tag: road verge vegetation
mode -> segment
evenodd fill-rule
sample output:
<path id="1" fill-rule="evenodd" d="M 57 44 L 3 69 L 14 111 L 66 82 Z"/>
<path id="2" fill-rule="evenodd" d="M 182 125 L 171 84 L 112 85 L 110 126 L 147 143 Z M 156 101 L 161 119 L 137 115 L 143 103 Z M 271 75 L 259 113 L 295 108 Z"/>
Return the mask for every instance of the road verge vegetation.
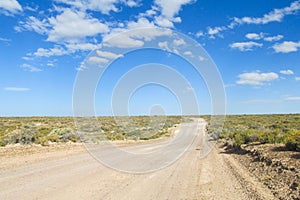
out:
<path id="1" fill-rule="evenodd" d="M 279 114 L 277 115 L 232 115 L 226 116 L 226 120 L 223 127 L 222 131 L 218 134 L 219 140 L 224 142 L 228 147 L 239 148 L 244 144 L 258 143 L 261 144 L 285 144 L 286 149 L 292 151 L 300 151 L 300 114 Z M 208 131 L 210 134 L 215 133 L 214 127 L 208 126 Z"/>
<path id="2" fill-rule="evenodd" d="M 81 142 L 82 138 L 77 133 L 78 127 L 75 126 L 73 117 L 0 117 L 0 146 L 4 146 L 14 144 L 20 144 L 24 145 L 31 144 L 39 144 L 43 146 L 47 146 L 54 143 Z M 101 135 L 105 137 L 98 137 L 99 140 L 103 139 L 114 140 L 147 140 L 170 136 L 169 128 L 181 123 L 184 119 L 180 116 L 168 116 L 164 117 L 156 116 L 137 116 L 133 117 L 122 117 L 122 122 L 119 123 L 114 117 L 98 117 L 98 125 L 91 125 L 87 119 L 86 123 L 80 124 L 80 130 L 86 133 L 93 133 L 96 135 Z M 155 123 L 157 121 L 160 123 Z"/>

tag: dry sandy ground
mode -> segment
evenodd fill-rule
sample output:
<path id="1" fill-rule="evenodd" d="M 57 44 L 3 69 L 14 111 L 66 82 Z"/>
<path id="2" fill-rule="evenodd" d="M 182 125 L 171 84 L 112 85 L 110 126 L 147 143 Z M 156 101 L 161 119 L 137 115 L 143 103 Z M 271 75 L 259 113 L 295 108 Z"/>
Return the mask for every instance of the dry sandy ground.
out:
<path id="1" fill-rule="evenodd" d="M 230 155 L 222 152 L 215 147 L 210 154 L 204 158 L 200 158 L 200 152 L 206 140 L 203 140 L 204 131 L 201 131 L 189 150 L 178 160 L 170 166 L 156 172 L 143 174 L 136 174 L 124 173 L 113 170 L 104 166 L 97 161 L 86 151 L 82 145 L 62 145 L 54 147 L 27 147 L 26 152 L 21 149 L 25 147 L 1 148 L 0 153 L 1 164 L 0 167 L 0 199 L 173 199 L 242 199 L 275 199 L 271 192 L 253 177 L 249 174 L 247 170 Z"/>

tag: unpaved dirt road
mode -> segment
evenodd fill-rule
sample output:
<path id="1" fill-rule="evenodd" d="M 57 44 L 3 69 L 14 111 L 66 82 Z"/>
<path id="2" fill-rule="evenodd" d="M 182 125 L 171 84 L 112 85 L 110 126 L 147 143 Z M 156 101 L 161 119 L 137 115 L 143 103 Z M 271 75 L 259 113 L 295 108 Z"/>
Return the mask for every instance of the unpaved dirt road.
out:
<path id="1" fill-rule="evenodd" d="M 204 123 L 201 123 L 197 120 L 183 126 L 195 128 L 194 132 L 197 132 L 194 142 L 178 160 L 166 168 L 149 173 L 135 174 L 116 171 L 104 166 L 83 149 L 82 151 L 78 151 L 78 146 L 75 153 L 66 152 L 62 150 L 45 153 L 36 153 L 29 155 L 17 156 L 8 156 L 1 160 L 0 177 L 0 199 L 173 199 L 270 199 L 274 199 L 271 193 L 262 184 L 258 182 L 235 160 L 228 154 L 226 154 L 215 148 L 204 158 L 201 157 L 201 150 L 209 142 L 205 136 L 203 129 Z M 140 149 L 140 151 L 162 145 L 166 141 L 160 141 L 148 144 L 139 144 L 135 146 L 124 147 L 129 148 Z M 186 129 L 183 127 L 177 135 L 185 134 Z M 126 158 L 121 162 L 127 162 Z M 197 127 L 194 123 L 198 123 Z"/>

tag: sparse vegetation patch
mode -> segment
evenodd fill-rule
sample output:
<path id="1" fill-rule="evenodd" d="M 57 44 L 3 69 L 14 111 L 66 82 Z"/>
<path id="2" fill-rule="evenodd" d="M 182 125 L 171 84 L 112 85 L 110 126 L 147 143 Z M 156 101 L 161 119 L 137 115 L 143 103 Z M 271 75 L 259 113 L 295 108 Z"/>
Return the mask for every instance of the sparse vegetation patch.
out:
<path id="1" fill-rule="evenodd" d="M 285 144 L 287 149 L 293 151 L 300 151 L 300 114 L 282 114 L 278 115 L 231 115 L 227 116 L 224 125 L 222 132 L 219 134 L 219 138 L 224 141 L 230 146 L 239 147 L 243 144 L 247 144 L 255 142 L 258 142 L 262 144 Z M 214 127 L 209 126 L 208 130 L 210 134 L 215 132 Z"/>
<path id="2" fill-rule="evenodd" d="M 138 140 L 136 139 L 145 140 L 153 139 L 164 136 L 169 136 L 168 128 L 172 127 L 172 126 L 181 122 L 181 116 L 173 116 L 163 117 L 157 116 L 153 117 L 145 116 L 139 116 L 135 117 L 118 117 L 117 119 L 113 117 L 98 117 L 97 120 L 98 124 L 91 124 L 91 120 L 88 118 L 81 118 L 82 121 L 77 128 L 72 117 L 0 117 L 0 146 L 5 146 L 9 144 L 40 144 L 44 146 L 54 143 L 77 142 L 88 139 L 86 137 L 80 137 L 81 134 L 90 136 L 92 142 L 95 142 L 106 139 L 113 140 L 125 140 L 129 139 Z"/>

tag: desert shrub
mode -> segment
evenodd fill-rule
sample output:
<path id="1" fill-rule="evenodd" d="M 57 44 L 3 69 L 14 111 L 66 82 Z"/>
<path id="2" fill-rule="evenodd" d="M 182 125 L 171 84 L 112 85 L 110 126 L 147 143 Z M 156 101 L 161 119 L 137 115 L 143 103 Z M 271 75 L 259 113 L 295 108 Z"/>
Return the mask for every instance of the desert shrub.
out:
<path id="1" fill-rule="evenodd" d="M 224 140 L 230 139 L 226 136 L 228 135 L 224 132 L 221 132 L 219 136 L 220 139 L 226 139 Z"/>
<path id="2" fill-rule="evenodd" d="M 87 123 L 86 124 L 80 125 L 79 130 L 83 132 L 96 132 L 102 130 L 97 126 L 99 126 L 98 124 L 94 125 Z"/>
<path id="3" fill-rule="evenodd" d="M 45 146 L 49 145 L 49 142 L 60 142 L 60 139 L 58 135 L 52 134 L 48 134 L 50 135 L 47 135 L 43 137 L 37 138 L 39 139 L 35 142 L 38 144 L 42 144 L 41 145 Z"/>
<path id="4" fill-rule="evenodd" d="M 160 137 L 166 133 L 164 131 L 160 131 L 154 134 L 149 134 L 147 137 L 145 134 L 139 138 L 142 140 L 146 140 L 155 139 Z"/>
<path id="5" fill-rule="evenodd" d="M 50 134 L 45 137 L 45 138 L 47 141 L 54 142 L 59 142 L 60 140 L 59 136 L 54 134 Z"/>
<path id="6" fill-rule="evenodd" d="M 46 136 L 50 134 L 51 130 L 50 128 L 46 128 L 42 127 L 44 128 L 39 128 L 36 134 L 35 135 L 35 142 L 38 143 L 39 143 L 39 141 L 40 139 L 45 137 Z"/>
<path id="7" fill-rule="evenodd" d="M 50 134 L 54 134 L 60 136 L 60 137 L 67 134 L 73 133 L 73 130 L 70 128 L 59 128 L 57 129 L 53 129 L 50 133 Z"/>
<path id="8" fill-rule="evenodd" d="M 68 139 L 64 141 L 67 141 L 76 142 L 80 141 L 80 139 L 78 135 L 74 133 L 66 135 L 66 139 Z"/>
<path id="9" fill-rule="evenodd" d="M 5 145 L 8 144 L 13 144 L 17 143 L 24 144 L 30 144 L 35 142 L 37 138 L 36 137 L 36 136 L 38 132 L 36 128 L 28 125 L 24 125 L 22 128 L 14 130 L 9 134 L 5 137 L 4 141 Z"/>
<path id="10" fill-rule="evenodd" d="M 136 139 L 134 138 L 139 138 L 141 134 L 141 131 L 137 130 L 132 130 L 134 131 L 126 131 L 124 134 L 127 136 L 125 137 Z"/>
<path id="11" fill-rule="evenodd" d="M 285 140 L 285 145 L 288 150 L 296 151 L 300 151 L 300 131 L 290 131 L 287 135 L 285 139 L 286 141 Z"/>
<path id="12" fill-rule="evenodd" d="M 264 144 L 265 143 L 271 143 L 273 144 L 278 143 L 282 143 L 284 140 L 284 135 L 280 129 L 276 129 L 274 130 L 270 130 L 264 131 L 259 133 L 258 137 L 258 141 Z"/>
<path id="13" fill-rule="evenodd" d="M 299 114 L 291 114 L 287 115 L 284 114 L 280 115 L 231 115 L 227 116 L 222 131 L 218 137 L 224 141 L 230 141 L 236 146 L 253 142 L 268 143 L 279 143 L 286 144 L 291 149 L 296 150 L 299 146 L 300 116 Z M 208 133 L 213 134 L 216 129 L 215 127 L 209 126 Z M 294 133 L 297 132 L 297 134 Z"/>
<path id="14" fill-rule="evenodd" d="M 43 128 L 39 128 L 38 131 L 39 132 L 38 135 L 43 136 L 48 135 L 51 131 L 53 129 L 46 127 L 41 127 Z"/>
<path id="15" fill-rule="evenodd" d="M 246 140 L 245 138 L 246 142 L 246 143 L 250 143 L 258 141 L 258 132 L 256 131 L 252 131 L 252 132 L 246 135 Z"/>
<path id="16" fill-rule="evenodd" d="M 79 141 L 79 136 L 75 133 L 73 129 L 69 128 L 60 128 L 56 129 L 53 129 L 50 133 L 50 135 L 58 135 L 56 136 L 60 139 L 58 140 L 64 142 L 70 141 L 75 142 Z"/>
<path id="17" fill-rule="evenodd" d="M 164 128 L 169 128 L 173 126 L 175 124 L 173 120 L 169 119 L 167 119 L 164 124 Z"/>
<path id="18" fill-rule="evenodd" d="M 108 132 L 112 130 L 114 128 L 112 126 L 108 124 L 105 124 L 101 126 L 101 128 L 104 132 Z"/>
<path id="19" fill-rule="evenodd" d="M 110 140 L 124 140 L 125 138 L 123 134 L 121 133 L 114 133 L 107 135 L 107 138 Z"/>
<path id="20" fill-rule="evenodd" d="M 5 146 L 5 143 L 3 135 L 1 138 L 0 136 L 0 147 Z"/>
<path id="21" fill-rule="evenodd" d="M 246 139 L 245 135 L 240 133 L 236 133 L 234 136 L 233 141 L 233 145 L 234 147 L 238 147 L 241 146 L 241 145 L 246 143 L 246 141 L 245 143 Z"/>

